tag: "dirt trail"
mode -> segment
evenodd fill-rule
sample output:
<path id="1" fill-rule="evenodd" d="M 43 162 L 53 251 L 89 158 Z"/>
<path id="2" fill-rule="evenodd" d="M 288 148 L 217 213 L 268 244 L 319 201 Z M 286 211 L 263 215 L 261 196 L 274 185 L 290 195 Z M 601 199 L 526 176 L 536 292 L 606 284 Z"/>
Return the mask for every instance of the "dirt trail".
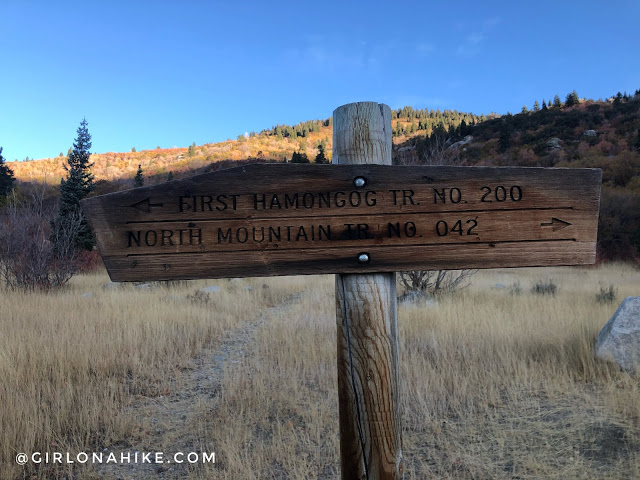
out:
<path id="1" fill-rule="evenodd" d="M 88 478 L 101 478 L 115 480 L 135 480 L 151 478 L 170 479 L 181 479 L 187 477 L 189 470 L 193 471 L 186 460 L 183 464 L 171 463 L 156 464 L 152 463 L 133 463 L 135 452 L 139 452 L 139 458 L 146 452 L 164 452 L 164 461 L 171 460 L 175 452 L 204 452 L 197 434 L 189 427 L 198 421 L 194 417 L 201 410 L 195 407 L 204 402 L 211 406 L 213 400 L 220 395 L 220 383 L 224 365 L 239 362 L 251 347 L 256 331 L 273 316 L 287 309 L 302 297 L 303 292 L 299 292 L 288 297 L 279 305 L 265 309 L 252 321 L 237 329 L 227 332 L 214 347 L 206 349 L 196 361 L 193 369 L 183 371 L 178 379 L 174 381 L 169 394 L 165 396 L 144 398 L 127 407 L 126 411 L 141 427 L 141 438 L 115 445 L 103 452 L 105 460 L 111 452 L 119 459 L 122 453 L 131 455 L 131 463 L 97 465 Z"/>

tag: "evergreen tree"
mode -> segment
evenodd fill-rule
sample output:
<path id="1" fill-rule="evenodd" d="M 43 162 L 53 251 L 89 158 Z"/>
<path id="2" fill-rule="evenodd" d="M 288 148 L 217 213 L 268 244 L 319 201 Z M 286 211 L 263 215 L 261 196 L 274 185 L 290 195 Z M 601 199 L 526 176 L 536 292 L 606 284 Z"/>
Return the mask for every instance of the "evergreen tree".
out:
<path id="1" fill-rule="evenodd" d="M 167 181 L 169 181 L 173 180 L 174 176 L 173 172 L 171 171 L 169 171 L 167 177 Z"/>
<path id="2" fill-rule="evenodd" d="M 525 104 L 522 108 L 521 113 L 525 114 L 528 113 L 528 108 Z"/>
<path id="3" fill-rule="evenodd" d="M 2 154 L 2 147 L 0 147 L 0 203 L 10 193 L 13 188 L 15 180 L 13 171 L 5 164 L 5 160 Z"/>
<path id="4" fill-rule="evenodd" d="M 134 181 L 134 188 L 142 187 L 144 184 L 144 177 L 142 169 L 140 164 L 139 164 L 136 175 L 135 174 Z"/>
<path id="5" fill-rule="evenodd" d="M 191 157 L 195 155 L 195 151 L 196 145 L 194 141 L 189 147 L 188 150 L 188 155 Z"/>
<path id="6" fill-rule="evenodd" d="M 554 96 L 553 105 L 554 107 L 558 107 L 558 108 L 562 107 L 562 103 L 558 95 L 557 94 Z"/>
<path id="7" fill-rule="evenodd" d="M 618 106 L 620 105 L 623 98 L 623 96 L 621 92 L 618 92 L 614 98 L 613 104 L 614 106 Z"/>
<path id="8" fill-rule="evenodd" d="M 460 124 L 460 134 L 463 138 L 464 137 L 468 134 L 468 128 L 466 123 L 464 119 L 463 119 Z"/>
<path id="9" fill-rule="evenodd" d="M 310 163 L 310 162 L 306 153 L 300 153 L 296 151 L 297 152 L 294 152 L 291 159 L 291 163 Z"/>
<path id="10" fill-rule="evenodd" d="M 576 90 L 574 90 L 566 96 L 565 106 L 569 107 L 575 105 L 579 104 L 579 98 L 577 93 Z"/>
<path id="11" fill-rule="evenodd" d="M 540 106 L 537 100 L 534 103 L 533 107 L 533 111 L 536 112 L 540 110 Z"/>
<path id="12" fill-rule="evenodd" d="M 64 222 L 69 221 L 75 216 L 81 215 L 80 202 L 95 188 L 94 176 L 89 172 L 94 163 L 89 163 L 91 143 L 91 136 L 88 131 L 86 119 L 83 119 L 77 130 L 77 137 L 74 142 L 72 150 L 67 159 L 67 164 L 65 168 L 67 175 L 66 179 L 61 180 L 58 218 L 53 223 L 52 228 L 57 229 L 64 229 Z M 84 218 L 75 238 L 76 246 L 87 250 L 93 249 L 95 240 L 89 224 Z"/>
<path id="13" fill-rule="evenodd" d="M 318 153 L 315 158 L 315 163 L 320 164 L 329 164 L 328 160 L 325 155 L 325 148 L 323 144 L 322 143 L 318 145 L 317 150 L 318 148 Z"/>
<path id="14" fill-rule="evenodd" d="M 547 105 L 544 99 L 543 98 L 542 106 L 542 110 L 547 110 Z"/>
<path id="15" fill-rule="evenodd" d="M 510 142 L 511 138 L 511 129 L 509 125 L 504 121 L 500 130 L 499 140 L 498 145 L 499 143 L 499 152 L 502 153 L 506 152 L 510 148 L 511 144 Z"/>
<path id="16" fill-rule="evenodd" d="M 132 147 L 131 151 L 132 153 L 136 153 L 136 148 L 134 147 Z"/>

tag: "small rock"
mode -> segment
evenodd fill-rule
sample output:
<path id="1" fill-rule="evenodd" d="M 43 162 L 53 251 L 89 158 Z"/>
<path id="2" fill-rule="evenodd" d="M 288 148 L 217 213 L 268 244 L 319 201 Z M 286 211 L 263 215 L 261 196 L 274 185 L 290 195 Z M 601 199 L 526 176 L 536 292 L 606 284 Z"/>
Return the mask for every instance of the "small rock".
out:
<path id="1" fill-rule="evenodd" d="M 506 288 L 506 285 L 505 285 L 501 283 L 496 283 L 494 287 L 496 289 L 502 289 Z"/>
<path id="2" fill-rule="evenodd" d="M 86 292 L 80 295 L 83 298 L 93 298 L 93 293 L 89 292 Z"/>
<path id="3" fill-rule="evenodd" d="M 620 305 L 609 321 L 605 324 L 597 337 L 594 350 L 596 357 L 616 363 L 624 370 L 630 373 L 637 373 L 640 366 L 640 297 L 627 297 Z"/>
<path id="4" fill-rule="evenodd" d="M 163 299 L 164 301 L 172 303 L 176 303 L 182 301 L 183 299 L 183 297 L 176 295 L 167 295 L 163 297 Z"/>
<path id="5" fill-rule="evenodd" d="M 216 293 L 220 291 L 220 287 L 216 285 L 212 285 L 203 288 L 200 290 L 204 293 Z"/>
<path id="6" fill-rule="evenodd" d="M 139 289 L 143 289 L 148 290 L 152 288 L 152 285 L 149 283 L 141 283 L 143 284 L 138 284 L 133 288 Z"/>
<path id="7" fill-rule="evenodd" d="M 269 285 L 265 284 L 263 284 L 262 287 L 264 289 L 270 289 Z"/>
<path id="8" fill-rule="evenodd" d="M 253 291 L 253 287 L 249 286 L 245 286 L 244 289 L 245 290 L 250 292 Z"/>
<path id="9" fill-rule="evenodd" d="M 597 136 L 597 132 L 594 130 L 593 130 L 589 129 L 591 130 L 586 130 L 583 134 L 584 136 L 591 137 L 595 137 Z"/>
<path id="10" fill-rule="evenodd" d="M 103 290 L 114 290 L 120 288 L 122 285 L 122 283 L 118 282 L 109 282 L 105 284 L 102 287 Z"/>

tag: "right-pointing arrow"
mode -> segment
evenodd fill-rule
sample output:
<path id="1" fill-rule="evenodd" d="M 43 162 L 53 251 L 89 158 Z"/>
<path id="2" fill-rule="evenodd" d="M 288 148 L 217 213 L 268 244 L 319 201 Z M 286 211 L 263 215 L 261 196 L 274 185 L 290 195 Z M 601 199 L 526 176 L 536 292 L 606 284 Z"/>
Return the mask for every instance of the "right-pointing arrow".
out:
<path id="1" fill-rule="evenodd" d="M 552 217 L 552 218 L 551 222 L 546 223 L 542 223 L 539 225 L 544 226 L 551 226 L 553 231 L 556 231 L 572 225 L 572 224 L 566 221 L 558 219 L 559 218 Z"/>

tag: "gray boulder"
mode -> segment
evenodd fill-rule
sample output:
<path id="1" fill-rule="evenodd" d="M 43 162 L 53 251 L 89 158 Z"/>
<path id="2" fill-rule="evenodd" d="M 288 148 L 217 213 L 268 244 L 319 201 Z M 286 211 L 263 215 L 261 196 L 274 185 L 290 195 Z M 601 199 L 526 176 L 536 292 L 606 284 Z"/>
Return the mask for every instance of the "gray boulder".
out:
<path id="1" fill-rule="evenodd" d="M 589 137 L 595 137 L 597 136 L 597 132 L 595 130 L 589 129 L 591 130 L 586 130 L 583 135 Z"/>
<path id="2" fill-rule="evenodd" d="M 559 138 L 555 137 L 553 137 L 547 141 L 547 146 L 552 149 L 561 149 L 562 147 L 562 142 Z"/>
<path id="3" fill-rule="evenodd" d="M 599 358 L 616 363 L 624 370 L 630 373 L 637 373 L 640 367 L 640 297 L 627 297 L 620 305 L 609 321 L 604 325 L 597 338 L 595 345 L 595 355 Z"/>

